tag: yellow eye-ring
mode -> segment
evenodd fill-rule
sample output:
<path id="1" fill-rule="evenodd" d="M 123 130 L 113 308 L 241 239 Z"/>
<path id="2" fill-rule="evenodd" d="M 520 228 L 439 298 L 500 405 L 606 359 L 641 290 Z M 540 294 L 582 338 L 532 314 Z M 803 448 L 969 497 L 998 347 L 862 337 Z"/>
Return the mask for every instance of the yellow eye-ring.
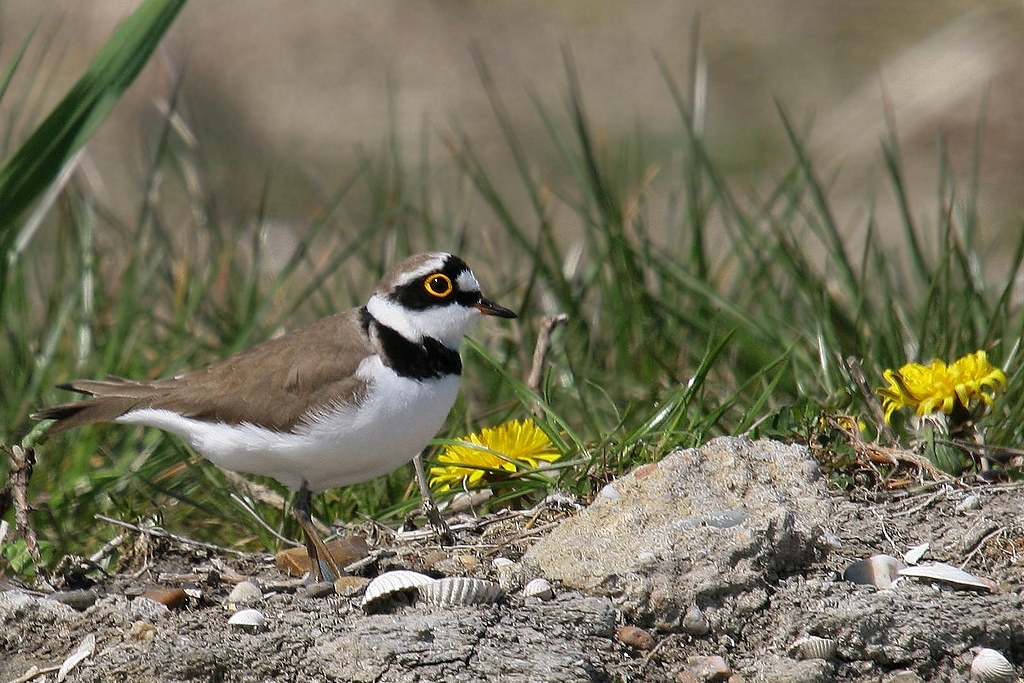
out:
<path id="1" fill-rule="evenodd" d="M 447 276 L 441 273 L 437 273 L 428 277 L 424 282 L 424 286 L 427 293 L 435 297 L 440 298 L 448 296 L 453 290 L 453 285 L 451 279 Z"/>

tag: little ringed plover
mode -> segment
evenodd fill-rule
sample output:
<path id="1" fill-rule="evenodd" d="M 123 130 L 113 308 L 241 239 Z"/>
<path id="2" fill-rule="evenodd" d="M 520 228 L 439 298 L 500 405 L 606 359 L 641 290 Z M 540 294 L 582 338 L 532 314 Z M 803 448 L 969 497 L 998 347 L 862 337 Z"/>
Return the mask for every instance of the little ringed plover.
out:
<path id="1" fill-rule="evenodd" d="M 93 398 L 44 408 L 31 417 L 54 420 L 50 434 L 97 422 L 150 426 L 175 434 L 212 462 L 229 470 L 269 476 L 297 492 L 293 511 L 305 534 L 312 582 L 324 580 L 324 565 L 337 577 L 341 573 L 311 523 L 310 493 L 365 481 L 387 473 L 414 458 L 419 485 L 428 509 L 433 503 L 419 454 L 441 427 L 456 397 L 462 365 L 458 345 L 481 315 L 515 318 L 515 313 L 485 298 L 471 269 L 457 256 L 439 252 L 415 255 L 397 264 L 383 277 L 365 305 L 323 319 L 208 366 L 172 378 L 141 382 L 118 378 L 73 381 L 60 386 Z"/>

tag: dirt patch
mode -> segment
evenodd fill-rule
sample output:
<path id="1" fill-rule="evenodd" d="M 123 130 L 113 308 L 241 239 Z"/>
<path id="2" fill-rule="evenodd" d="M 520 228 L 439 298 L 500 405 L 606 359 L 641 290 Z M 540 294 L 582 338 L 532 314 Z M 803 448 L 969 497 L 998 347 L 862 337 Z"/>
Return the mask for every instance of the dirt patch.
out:
<path id="1" fill-rule="evenodd" d="M 522 587 L 533 575 L 521 555 L 574 513 L 550 509 L 535 517 L 512 517 L 460 535 L 457 546 L 440 548 L 431 540 L 396 543 L 370 538 L 379 559 L 364 568 L 368 576 L 392 568 L 413 569 L 435 576 L 476 576 L 500 583 L 507 592 L 498 604 L 443 608 L 415 600 L 366 613 L 357 585 L 348 594 L 321 597 L 279 572 L 268 555 L 226 556 L 161 542 L 145 568 L 102 577 L 79 596 L 78 609 L 8 584 L 0 594 L 0 681 L 31 680 L 32 668 L 58 667 L 93 637 L 92 650 L 67 673 L 67 681 L 536 681 L 701 680 L 794 681 L 967 680 L 974 648 L 995 648 L 1015 664 L 1024 661 L 1024 615 L 1019 550 L 1024 544 L 1021 486 L 950 483 L 862 498 L 826 493 L 835 548 L 797 571 L 767 579 L 742 608 L 745 621 L 705 632 L 682 625 L 669 631 L 642 624 L 654 643 L 622 628 L 631 619 L 608 591 L 579 591 L 555 583 L 552 601 L 523 597 Z M 957 565 L 998 585 L 994 592 L 902 578 L 891 591 L 856 585 L 841 578 L 847 564 L 880 552 L 900 557 L 909 547 L 928 542 L 925 559 Z M 185 586 L 187 595 L 181 606 L 172 610 L 137 596 L 152 588 Z M 793 643 L 806 635 L 831 639 L 834 653 L 818 659 L 800 659 Z M 232 604 L 227 597 L 239 578 L 235 573 L 256 581 L 262 593 L 247 604 Z M 242 607 L 259 610 L 266 622 L 255 628 L 228 625 L 228 618 Z"/>

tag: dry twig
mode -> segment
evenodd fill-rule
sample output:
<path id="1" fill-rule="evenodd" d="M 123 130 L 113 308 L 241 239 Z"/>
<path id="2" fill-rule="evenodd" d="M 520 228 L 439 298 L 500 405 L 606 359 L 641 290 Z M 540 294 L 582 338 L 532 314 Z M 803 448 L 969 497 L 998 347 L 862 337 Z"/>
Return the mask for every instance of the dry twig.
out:
<path id="1" fill-rule="evenodd" d="M 552 316 L 545 316 L 542 320 L 534 351 L 531 369 L 526 383 L 528 388 L 536 395 L 540 395 L 546 361 L 551 345 L 551 337 L 555 328 L 567 322 L 568 317 L 565 313 Z M 534 414 L 539 416 L 542 408 L 538 405 L 533 408 Z"/>
<path id="2" fill-rule="evenodd" d="M 157 538 L 166 538 L 179 543 L 208 550 L 237 555 L 246 555 L 244 552 L 210 543 L 199 541 L 171 533 L 159 527 L 145 527 L 129 523 L 97 513 L 94 518 L 114 525 L 122 527 L 143 535 L 148 535 Z"/>
<path id="3" fill-rule="evenodd" d="M 3 450 L 8 454 L 11 464 L 7 482 L 0 497 L 3 504 L 0 514 L 5 513 L 8 505 L 13 504 L 15 517 L 15 531 L 25 539 L 26 548 L 36 565 L 41 561 L 37 537 L 30 521 L 30 506 L 28 502 L 27 490 L 35 462 L 34 448 L 24 448 L 18 444 L 10 446 L 3 446 Z"/>
<path id="4" fill-rule="evenodd" d="M 888 443 L 896 443 L 896 435 L 885 419 L 885 415 L 877 396 L 868 383 L 864 374 L 860 359 L 851 356 L 846 359 L 845 363 L 851 377 L 854 381 L 881 432 Z"/>

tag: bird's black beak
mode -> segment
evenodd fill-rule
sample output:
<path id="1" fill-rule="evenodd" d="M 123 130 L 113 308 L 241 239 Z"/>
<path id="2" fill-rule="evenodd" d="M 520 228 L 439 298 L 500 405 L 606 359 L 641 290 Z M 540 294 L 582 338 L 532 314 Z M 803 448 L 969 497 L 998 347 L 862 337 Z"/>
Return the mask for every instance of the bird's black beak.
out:
<path id="1" fill-rule="evenodd" d="M 486 298 L 481 296 L 478 302 L 474 305 L 482 314 L 512 319 L 517 318 L 517 315 L 512 311 L 493 302 Z"/>

